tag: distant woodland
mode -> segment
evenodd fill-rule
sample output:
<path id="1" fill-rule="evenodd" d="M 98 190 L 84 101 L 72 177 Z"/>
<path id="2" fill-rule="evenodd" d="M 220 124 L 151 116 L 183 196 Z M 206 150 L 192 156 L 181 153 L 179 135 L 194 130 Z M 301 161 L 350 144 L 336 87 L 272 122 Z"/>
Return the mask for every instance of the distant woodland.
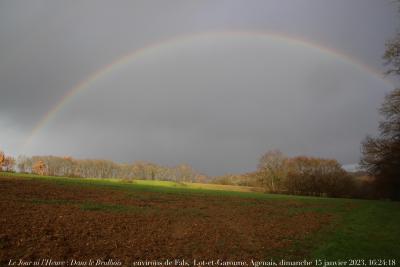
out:
<path id="1" fill-rule="evenodd" d="M 288 158 L 279 151 L 275 150 L 265 153 L 259 160 L 258 169 L 253 172 L 244 174 L 236 174 L 213 177 L 207 176 L 198 172 L 188 165 L 184 164 L 173 167 L 162 166 L 148 162 L 137 162 L 130 164 L 120 164 L 109 160 L 91 159 L 75 159 L 71 157 L 43 156 L 20 156 L 16 159 L 5 155 L 2 151 L 0 155 L 1 167 L 3 171 L 29 173 L 40 175 L 88 178 L 115 178 L 127 180 L 139 179 L 144 180 L 162 180 L 180 182 L 188 182 L 209 183 L 261 187 L 265 192 L 304 195 L 340 197 L 360 197 L 373 198 L 373 179 L 363 173 L 357 174 L 351 174 L 344 171 L 336 160 L 316 158 L 303 156 Z"/>

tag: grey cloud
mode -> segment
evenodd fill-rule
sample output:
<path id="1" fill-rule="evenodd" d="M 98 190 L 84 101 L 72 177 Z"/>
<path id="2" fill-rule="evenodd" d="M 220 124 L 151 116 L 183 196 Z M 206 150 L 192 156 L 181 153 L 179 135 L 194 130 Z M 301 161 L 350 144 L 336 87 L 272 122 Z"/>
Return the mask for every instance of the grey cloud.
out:
<path id="1" fill-rule="evenodd" d="M 152 55 L 145 56 L 100 81 L 71 101 L 46 128 L 39 132 L 28 152 L 32 154 L 67 154 L 84 157 L 105 157 L 119 161 L 150 160 L 167 164 L 186 162 L 205 172 L 216 174 L 254 169 L 259 155 L 267 149 L 278 148 L 291 155 L 305 154 L 335 157 L 344 163 L 353 163 L 359 159 L 359 143 L 366 134 L 375 132 L 378 118 L 376 110 L 389 87 L 380 81 L 344 62 L 316 51 L 296 46 L 245 38 L 240 42 L 221 38 L 211 47 L 212 41 L 162 49 Z M 383 69 L 380 60 L 386 39 L 394 35 L 397 24 L 397 9 L 391 1 L 340 0 L 330 1 L 309 0 L 297 1 L 120 1 L 0 1 L 0 121 L 2 146 L 11 152 L 24 141 L 38 121 L 57 103 L 68 90 L 100 68 L 127 53 L 164 39 L 200 32 L 217 31 L 269 31 L 292 35 L 330 46 L 376 69 Z"/>

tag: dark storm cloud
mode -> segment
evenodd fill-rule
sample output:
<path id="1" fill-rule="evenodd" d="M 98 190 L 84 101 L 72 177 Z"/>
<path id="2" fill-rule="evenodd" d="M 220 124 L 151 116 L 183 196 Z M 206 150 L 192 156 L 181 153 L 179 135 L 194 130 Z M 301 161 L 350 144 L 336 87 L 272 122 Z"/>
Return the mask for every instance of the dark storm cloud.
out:
<path id="1" fill-rule="evenodd" d="M 95 157 L 105 157 L 121 161 L 145 159 L 167 164 L 187 162 L 210 174 L 253 169 L 258 156 L 267 149 L 278 148 L 289 154 L 307 154 L 335 157 L 344 163 L 357 162 L 359 155 L 359 143 L 366 133 L 374 133 L 377 123 L 376 110 L 387 88 L 375 78 L 331 57 L 312 60 L 315 55 L 307 49 L 268 47 L 268 43 L 248 43 L 243 47 L 255 50 L 244 52 L 234 45 L 228 49 L 223 40 L 225 47 L 210 52 L 209 46 L 181 46 L 180 50 L 168 49 L 142 59 L 142 64 L 134 63 L 112 77 L 106 77 L 71 102 L 34 140 L 30 153 L 53 153 Z M 196 32 L 237 30 L 281 32 L 324 44 L 344 52 L 376 69 L 381 69 L 381 58 L 385 41 L 394 35 L 397 23 L 396 6 L 390 1 L 341 0 L 337 1 L 305 0 L 301 1 L 103 1 L 0 1 L 0 120 L 2 147 L 12 153 L 26 138 L 34 126 L 60 99 L 68 90 L 93 72 L 128 52 L 164 39 Z"/>

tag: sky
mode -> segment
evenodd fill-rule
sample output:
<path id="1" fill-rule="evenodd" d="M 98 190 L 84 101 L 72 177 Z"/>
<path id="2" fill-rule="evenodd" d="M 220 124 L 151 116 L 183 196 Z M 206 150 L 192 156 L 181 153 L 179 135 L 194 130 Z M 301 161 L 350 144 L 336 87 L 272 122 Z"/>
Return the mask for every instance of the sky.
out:
<path id="1" fill-rule="evenodd" d="M 127 163 L 142 160 L 169 166 L 185 163 L 208 175 L 254 171 L 261 155 L 269 150 L 278 149 L 289 156 L 304 155 L 336 159 L 342 164 L 354 164 L 360 160 L 361 143 L 365 136 L 377 134 L 379 116 L 377 111 L 386 93 L 396 86 L 397 81 L 382 75 L 386 68 L 382 59 L 386 41 L 395 36 L 399 23 L 398 7 L 392 0 L 282 0 L 146 1 L 38 1 L 0 0 L 0 148 L 10 155 L 67 155 L 79 158 L 101 158 Z"/>

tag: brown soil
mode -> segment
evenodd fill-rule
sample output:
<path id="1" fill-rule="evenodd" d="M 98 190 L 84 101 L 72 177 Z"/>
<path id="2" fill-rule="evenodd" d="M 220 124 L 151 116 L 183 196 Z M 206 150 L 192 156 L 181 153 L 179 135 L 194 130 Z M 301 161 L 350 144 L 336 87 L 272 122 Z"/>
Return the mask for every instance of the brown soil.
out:
<path id="1" fill-rule="evenodd" d="M 101 188 L 58 185 L 50 182 L 0 178 L 0 264 L 6 265 L 10 259 L 16 260 L 23 259 L 27 260 L 48 259 L 61 261 L 74 259 L 82 261 L 91 259 L 118 260 L 128 267 L 133 260 L 164 260 L 168 259 L 205 260 L 233 260 L 268 259 L 289 251 L 291 255 L 303 257 L 305 252 L 293 245 L 315 233 L 330 222 L 332 218 L 330 214 L 306 210 L 291 214 L 286 211 L 306 205 L 293 201 L 262 200 L 215 196 L 170 194 L 117 190 Z"/>

